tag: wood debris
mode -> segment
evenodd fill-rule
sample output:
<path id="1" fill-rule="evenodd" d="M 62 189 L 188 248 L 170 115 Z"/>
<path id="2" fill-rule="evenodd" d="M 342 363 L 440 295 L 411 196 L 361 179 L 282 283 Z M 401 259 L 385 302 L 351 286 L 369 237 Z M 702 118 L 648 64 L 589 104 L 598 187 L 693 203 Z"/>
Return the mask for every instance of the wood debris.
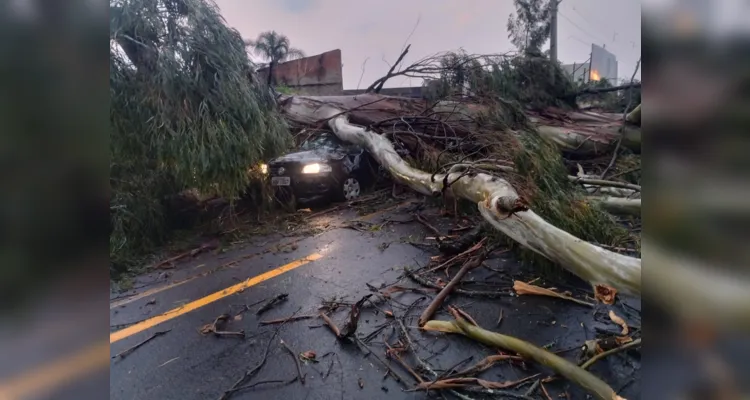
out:
<path id="1" fill-rule="evenodd" d="M 568 295 L 559 293 L 549 289 L 519 281 L 514 281 L 514 285 L 513 288 L 518 295 L 536 295 L 554 297 L 574 302 L 586 306 L 593 307 L 595 304 L 574 298 Z"/>
<path id="2" fill-rule="evenodd" d="M 629 332 L 629 328 L 625 320 L 617 315 L 613 310 L 609 310 L 609 316 L 612 321 L 618 325 L 622 327 L 621 337 L 622 336 L 627 336 Z"/>
<path id="3" fill-rule="evenodd" d="M 256 311 L 256 315 L 260 315 L 265 312 L 269 310 L 276 305 L 280 303 L 288 298 L 288 294 L 284 293 L 282 293 L 269 300 L 264 304 Z"/>
<path id="4" fill-rule="evenodd" d="M 595 296 L 596 300 L 600 301 L 605 304 L 610 305 L 614 304 L 617 291 L 615 288 L 609 286 L 603 285 L 595 285 Z"/>

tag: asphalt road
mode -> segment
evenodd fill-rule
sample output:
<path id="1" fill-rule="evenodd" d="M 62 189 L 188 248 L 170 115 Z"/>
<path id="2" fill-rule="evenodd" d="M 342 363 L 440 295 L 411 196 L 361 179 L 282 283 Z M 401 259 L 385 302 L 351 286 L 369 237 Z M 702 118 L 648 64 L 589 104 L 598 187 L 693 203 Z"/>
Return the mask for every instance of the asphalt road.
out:
<path id="1" fill-rule="evenodd" d="M 393 322 L 380 331 L 369 343 L 369 349 L 337 340 L 318 317 L 278 325 L 260 326 L 259 321 L 316 313 L 324 301 L 354 302 L 369 292 L 368 284 L 378 288 L 398 282 L 403 286 L 420 287 L 402 276 L 403 267 L 425 265 L 436 252 L 406 244 L 406 240 L 421 241 L 433 234 L 411 219 L 413 203 L 365 217 L 370 224 L 363 229 L 331 228 L 358 217 L 351 209 L 315 217 L 313 223 L 330 228 L 313 236 L 286 237 L 279 234 L 263 237 L 218 255 L 207 253 L 181 263 L 166 274 L 159 271 L 140 277 L 135 283 L 136 290 L 110 295 L 110 356 L 114 356 L 159 332 L 167 331 L 123 357 L 115 357 L 110 364 L 110 398 L 118 400 L 216 399 L 262 359 L 266 348 L 270 349 L 267 362 L 248 383 L 291 380 L 298 375 L 291 355 L 278 342 L 282 339 L 296 354 L 311 350 L 317 354 L 319 363 L 301 364 L 306 383 L 267 383 L 232 394 L 232 399 L 272 398 L 297 399 L 374 399 L 427 398 L 424 392 L 404 391 L 404 386 L 391 378 L 384 378 L 385 369 L 378 358 L 387 362 L 385 342 L 395 347 L 400 333 Z M 579 346 L 597 330 L 613 330 L 612 324 L 605 323 L 606 313 L 555 299 L 534 297 L 487 299 L 453 296 L 449 300 L 473 316 L 481 326 L 523 338 L 538 345 L 546 345 L 574 361 Z M 363 310 L 357 335 L 362 339 L 391 320 L 382 311 L 402 317 L 420 357 L 439 373 L 471 357 L 464 368 L 495 352 L 460 336 L 419 332 L 416 320 L 430 300 L 417 293 L 401 293 L 388 305 Z M 514 278 L 530 279 L 535 274 L 521 270 L 507 254 L 500 254 L 466 277 L 467 286 L 509 292 Z M 615 356 L 594 366 L 591 370 L 613 386 L 624 398 L 637 398 L 640 393 L 639 377 L 640 361 L 632 355 Z M 289 298 L 258 317 L 254 314 L 260 305 L 252 306 L 238 318 L 232 318 L 222 329 L 245 332 L 244 338 L 200 334 L 200 327 L 213 322 L 220 314 L 238 315 L 245 307 L 285 293 Z M 506 364 L 482 374 L 485 379 L 497 381 L 516 380 L 545 370 L 530 364 L 523 366 Z M 574 399 L 587 398 L 584 392 L 567 382 L 560 380 L 546 386 L 552 397 L 566 392 Z M 416 383 L 405 369 L 393 363 L 392 367 L 412 388 Z M 340 327 L 344 324 L 349 307 L 342 307 L 333 317 Z M 415 368 L 416 360 L 410 355 L 404 360 Z M 504 316 L 500 327 L 497 322 L 502 308 Z M 540 391 L 530 398 L 544 398 Z M 437 318 L 449 319 L 442 311 Z M 380 226 L 386 220 L 397 221 Z"/>

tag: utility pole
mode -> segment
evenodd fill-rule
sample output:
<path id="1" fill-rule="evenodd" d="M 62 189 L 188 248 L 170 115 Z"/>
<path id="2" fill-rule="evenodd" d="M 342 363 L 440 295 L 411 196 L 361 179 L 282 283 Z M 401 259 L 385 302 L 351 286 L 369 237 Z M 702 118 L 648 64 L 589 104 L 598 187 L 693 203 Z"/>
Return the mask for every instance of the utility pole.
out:
<path id="1" fill-rule="evenodd" d="M 558 5 L 562 0 L 550 0 L 551 13 L 550 36 L 550 58 L 553 63 L 555 63 L 558 61 L 557 52 L 558 54 L 557 39 L 557 21 Z"/>

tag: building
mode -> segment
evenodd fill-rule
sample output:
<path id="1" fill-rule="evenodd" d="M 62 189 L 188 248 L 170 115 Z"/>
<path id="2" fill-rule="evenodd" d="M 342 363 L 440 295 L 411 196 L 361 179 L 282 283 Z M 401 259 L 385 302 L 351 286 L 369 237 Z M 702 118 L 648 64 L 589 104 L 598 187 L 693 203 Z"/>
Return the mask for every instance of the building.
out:
<path id="1" fill-rule="evenodd" d="M 298 94 L 303 95 L 342 95 L 343 89 L 341 49 L 337 49 L 321 54 L 280 63 L 273 69 L 275 84 L 288 87 Z M 257 71 L 258 76 L 262 79 L 268 78 L 269 69 L 265 67 Z"/>
<path id="2" fill-rule="evenodd" d="M 571 78 L 573 80 L 577 82 L 588 82 L 589 80 L 590 62 L 585 62 L 581 63 L 565 64 L 560 66 Z"/>
<path id="3" fill-rule="evenodd" d="M 296 94 L 305 95 L 354 95 L 364 93 L 366 89 L 348 90 L 343 90 L 342 61 L 341 50 L 337 49 L 325 53 L 281 63 L 274 68 L 274 79 L 277 86 L 286 86 Z M 379 94 L 394 96 L 417 98 L 421 98 L 423 94 L 423 87 L 400 87 L 396 88 L 382 88 Z M 268 78 L 269 68 L 265 67 L 258 70 L 257 74 L 259 78 L 264 80 Z"/>
<path id="4" fill-rule="evenodd" d="M 561 65 L 563 69 L 574 81 L 581 82 L 598 81 L 602 79 L 607 79 L 613 85 L 618 82 L 618 64 L 616 56 L 612 53 L 608 51 L 603 47 L 592 44 L 590 59 L 585 62 Z"/>

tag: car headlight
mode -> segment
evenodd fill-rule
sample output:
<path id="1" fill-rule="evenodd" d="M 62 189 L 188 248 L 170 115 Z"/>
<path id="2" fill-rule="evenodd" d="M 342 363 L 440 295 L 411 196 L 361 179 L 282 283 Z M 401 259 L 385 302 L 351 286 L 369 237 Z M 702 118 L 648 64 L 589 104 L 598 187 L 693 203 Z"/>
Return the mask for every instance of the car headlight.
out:
<path id="1" fill-rule="evenodd" d="M 260 172 L 263 174 L 267 174 L 268 172 L 268 165 L 266 164 L 260 164 Z"/>
<path id="2" fill-rule="evenodd" d="M 332 170 L 331 166 L 327 165 L 328 164 L 312 163 L 314 164 L 309 164 L 304 166 L 302 172 L 304 174 L 314 174 L 324 172 L 329 172 Z"/>

